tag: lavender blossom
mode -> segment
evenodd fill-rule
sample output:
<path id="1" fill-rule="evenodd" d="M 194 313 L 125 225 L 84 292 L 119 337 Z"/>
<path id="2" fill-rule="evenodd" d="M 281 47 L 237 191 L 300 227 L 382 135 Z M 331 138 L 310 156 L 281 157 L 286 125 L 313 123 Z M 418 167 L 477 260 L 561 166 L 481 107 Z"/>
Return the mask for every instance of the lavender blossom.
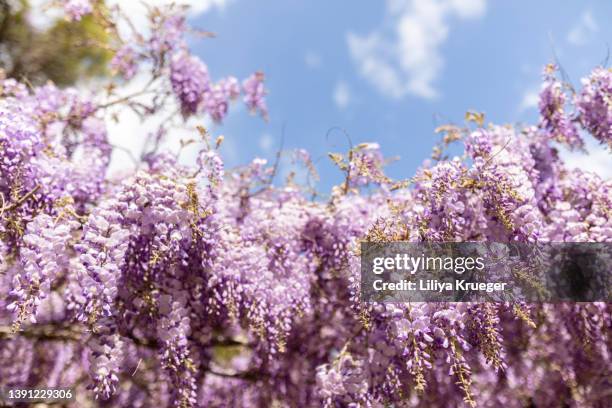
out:
<path id="1" fill-rule="evenodd" d="M 612 146 L 612 102 L 609 97 L 612 93 L 612 72 L 608 69 L 600 68 L 596 68 L 589 77 L 582 79 L 583 88 L 576 98 L 576 104 L 581 122 L 590 133 L 602 143 Z"/>
<path id="2" fill-rule="evenodd" d="M 264 407 L 507 406 L 609 406 L 612 310 L 607 302 L 548 304 L 498 303 L 397 303 L 361 302 L 360 242 L 611 242 L 612 181 L 593 173 L 568 167 L 556 149 L 559 142 L 578 149 L 583 145 L 579 127 L 607 145 L 610 141 L 610 72 L 597 67 L 575 92 L 548 68 L 540 98 L 540 119 L 536 125 L 488 126 L 470 130 L 449 125 L 441 127 L 444 144 L 457 143 L 451 152 L 439 151 L 415 173 L 394 181 L 386 172 L 387 159 L 378 143 L 363 143 L 329 156 L 343 179 L 324 195 L 290 175 L 283 183 L 273 162 L 257 158 L 238 168 L 226 168 L 219 136 L 215 144 L 199 113 L 221 123 L 230 105 L 241 93 L 249 110 L 267 116 L 263 73 L 255 73 L 240 84 L 233 76 L 212 82 L 204 62 L 189 53 L 184 35 L 189 29 L 179 6 L 151 8 L 145 32 L 116 32 L 121 46 L 110 65 L 122 78 L 112 78 L 108 87 L 91 92 L 52 85 L 30 86 L 4 77 L 0 83 L 0 388 L 74 387 L 77 406 L 141 407 L 156 406 Z M 111 160 L 126 154 L 116 143 L 129 137 L 143 137 L 144 152 L 119 174 L 111 170 Z M 112 121 L 123 122 L 125 112 L 136 112 L 145 125 L 133 134 L 110 134 Z M 315 160 L 302 148 L 291 156 L 315 174 Z M 94 8 L 87 2 L 68 2 L 76 20 Z M 134 92 L 125 88 L 132 77 L 149 77 L 144 87 Z M 175 127 L 189 131 L 194 120 L 198 130 L 175 141 Z M 122 26 L 122 13 L 108 13 L 109 27 Z M 198 153 L 194 164 L 184 158 L 184 147 Z"/>
<path id="3" fill-rule="evenodd" d="M 173 90 L 179 100 L 182 112 L 186 116 L 197 113 L 200 109 L 205 93 L 210 91 L 210 81 L 207 68 L 197 57 L 191 56 L 183 52 L 175 55 L 172 60 L 170 77 Z"/>
<path id="4" fill-rule="evenodd" d="M 80 21 L 84 15 L 90 14 L 93 10 L 90 0 L 68 0 L 64 2 L 64 9 L 67 15 L 67 18 L 72 21 Z"/>
<path id="5" fill-rule="evenodd" d="M 267 106 L 265 99 L 267 92 L 264 86 L 264 73 L 258 72 L 245 79 L 242 84 L 244 94 L 245 92 L 244 102 L 249 110 L 254 113 L 259 112 L 263 118 L 267 118 L 268 113 Z"/>
<path id="6" fill-rule="evenodd" d="M 118 50 L 115 54 L 113 58 L 110 62 L 111 69 L 121 75 L 125 80 L 129 80 L 134 77 L 138 69 L 137 60 L 137 56 L 133 48 L 129 45 L 125 45 Z"/>

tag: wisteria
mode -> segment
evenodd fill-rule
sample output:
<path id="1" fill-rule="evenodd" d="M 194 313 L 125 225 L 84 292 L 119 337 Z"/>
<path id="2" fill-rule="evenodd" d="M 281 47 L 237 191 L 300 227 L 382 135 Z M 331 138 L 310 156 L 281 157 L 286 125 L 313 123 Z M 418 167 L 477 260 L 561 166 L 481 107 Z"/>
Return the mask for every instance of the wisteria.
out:
<path id="1" fill-rule="evenodd" d="M 64 9 L 66 13 L 66 16 L 69 20 L 78 21 L 84 16 L 90 14 L 93 10 L 90 0 L 68 0 L 64 2 Z"/>
<path id="2" fill-rule="evenodd" d="M 46 84 L 36 88 L 8 78 L 0 82 L 0 388 L 69 387 L 76 392 L 70 407 L 477 407 L 606 407 L 612 405 L 611 307 L 609 303 L 365 303 L 360 298 L 360 242 L 611 242 L 612 180 L 566 165 L 559 156 L 560 145 L 580 149 L 591 136 L 609 150 L 612 138 L 612 70 L 596 67 L 577 90 L 559 78 L 556 66 L 547 66 L 540 98 L 540 120 L 534 125 L 487 125 L 482 114 L 468 112 L 465 125 L 444 125 L 435 130 L 442 140 L 416 174 L 396 180 L 385 174 L 386 160 L 378 143 L 362 143 L 328 155 L 344 179 L 326 195 L 294 180 L 279 181 L 277 164 L 258 159 L 238 168 L 226 168 L 221 151 L 225 139 L 204 128 L 206 121 L 223 122 L 234 103 L 244 102 L 249 110 L 268 118 L 263 72 L 256 72 L 241 82 L 232 75 L 213 81 L 205 63 L 190 52 L 185 37 L 190 30 L 180 8 L 151 8 L 147 30 L 114 33 L 110 84 L 92 92 Z M 109 139 L 110 122 L 121 119 L 117 112 L 134 111 L 143 123 L 172 114 L 155 132 L 122 135 L 143 140 L 143 154 L 130 153 L 135 167 L 110 173 L 111 159 L 125 153 Z M 91 12 L 103 15 L 112 31 L 125 15 L 99 8 L 97 2 L 64 1 L 67 18 L 78 19 Z M 289 154 L 311 174 L 317 172 L 308 152 L 300 149 Z M 194 124 L 191 141 L 173 139 L 172 126 Z M 195 144 L 199 153 L 190 165 L 179 159 L 182 147 Z"/>
<path id="3" fill-rule="evenodd" d="M 262 116 L 267 117 L 267 106 L 265 99 L 266 91 L 264 87 L 264 74 L 261 72 L 256 72 L 248 78 L 244 80 L 242 85 L 245 93 L 244 100 L 247 106 L 253 113 L 260 112 Z"/>
<path id="4" fill-rule="evenodd" d="M 567 96 L 565 92 L 563 83 L 555 77 L 556 66 L 550 65 L 545 68 L 545 82 L 541 91 L 539 104 L 541 117 L 541 127 L 551 139 L 567 144 L 570 148 L 582 147 L 584 143 L 578 134 L 578 130 L 574 122 L 570 116 L 566 111 Z"/>
<path id="5" fill-rule="evenodd" d="M 127 80 L 132 79 L 136 73 L 138 68 L 138 57 L 133 48 L 129 45 L 127 45 L 117 50 L 113 58 L 110 62 L 110 66 L 113 71 L 122 76 Z"/>
<path id="6" fill-rule="evenodd" d="M 597 139 L 602 143 L 612 145 L 612 114 L 610 110 L 610 95 L 612 91 L 612 85 L 610 71 L 602 68 L 596 68 L 589 77 L 582 79 L 583 88 L 577 97 L 576 105 L 582 122 L 585 128 Z"/>
<path id="7" fill-rule="evenodd" d="M 196 113 L 200 108 L 205 93 L 209 92 L 210 85 L 210 81 L 207 68 L 198 58 L 185 53 L 179 53 L 173 57 L 171 68 L 171 75 L 172 87 L 180 102 L 183 113 L 187 115 Z"/>

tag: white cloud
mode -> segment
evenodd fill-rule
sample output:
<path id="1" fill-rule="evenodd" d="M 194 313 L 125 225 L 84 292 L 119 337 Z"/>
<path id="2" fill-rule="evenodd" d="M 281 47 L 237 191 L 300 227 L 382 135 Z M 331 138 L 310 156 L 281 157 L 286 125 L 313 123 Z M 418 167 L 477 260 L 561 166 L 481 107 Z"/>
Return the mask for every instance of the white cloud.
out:
<path id="1" fill-rule="evenodd" d="M 484 14 L 486 7 L 486 0 L 415 0 L 409 1 L 387 0 L 387 16 L 388 24 L 366 35 L 348 33 L 347 40 L 350 53 L 357 65 L 359 72 L 385 95 L 394 98 L 400 98 L 408 94 L 428 99 L 434 99 L 438 94 L 434 84 L 444 65 L 444 60 L 440 52 L 441 47 L 447 39 L 449 31 L 449 22 L 452 18 L 471 19 L 480 17 Z"/>
<path id="2" fill-rule="evenodd" d="M 590 10 L 588 10 L 583 13 L 578 21 L 574 26 L 569 32 L 567 36 L 567 40 L 570 44 L 578 46 L 586 44 L 589 40 L 593 34 L 599 31 L 599 27 L 592 14 Z"/>
<path id="3" fill-rule="evenodd" d="M 599 143 L 591 137 L 586 137 L 585 146 L 589 154 L 576 151 L 570 151 L 566 149 L 560 149 L 560 156 L 565 161 L 567 168 L 578 168 L 582 170 L 594 172 L 604 179 L 612 178 L 612 166 L 609 165 L 612 158 L 612 154 L 609 149 Z"/>
<path id="4" fill-rule="evenodd" d="M 321 67 L 322 62 L 321 58 L 319 54 L 313 51 L 307 51 L 304 56 L 304 61 L 305 63 L 309 68 L 316 69 Z"/>
<path id="5" fill-rule="evenodd" d="M 345 109 L 349 105 L 351 101 L 351 93 L 349 88 L 347 84 L 343 81 L 339 81 L 336 85 L 332 94 L 333 100 L 337 107 L 341 109 Z"/>
<path id="6" fill-rule="evenodd" d="M 399 98 L 405 95 L 406 91 L 401 79 L 402 75 L 395 67 L 387 54 L 391 54 L 389 47 L 377 33 L 373 33 L 365 37 L 358 36 L 350 32 L 347 37 L 350 52 L 353 58 L 358 64 L 358 68 L 361 75 L 370 81 L 377 87 L 379 91 L 388 96 Z"/>
<path id="7" fill-rule="evenodd" d="M 527 110 L 533 109 L 538 107 L 539 99 L 539 89 L 528 89 L 524 94 L 519 106 L 519 112 L 523 112 Z"/>
<path id="8" fill-rule="evenodd" d="M 190 12 L 194 14 L 199 14 L 204 13 L 208 11 L 213 8 L 216 8 L 222 10 L 228 4 L 228 0 L 183 0 L 183 3 L 187 4 L 191 7 Z M 122 0 L 121 1 L 125 3 L 126 2 Z M 176 3 L 182 3 L 180 1 Z"/>
<path id="9" fill-rule="evenodd" d="M 451 6 L 453 10 L 457 13 L 459 17 L 464 18 L 475 18 L 483 16 L 486 10 L 486 0 L 450 0 Z"/>

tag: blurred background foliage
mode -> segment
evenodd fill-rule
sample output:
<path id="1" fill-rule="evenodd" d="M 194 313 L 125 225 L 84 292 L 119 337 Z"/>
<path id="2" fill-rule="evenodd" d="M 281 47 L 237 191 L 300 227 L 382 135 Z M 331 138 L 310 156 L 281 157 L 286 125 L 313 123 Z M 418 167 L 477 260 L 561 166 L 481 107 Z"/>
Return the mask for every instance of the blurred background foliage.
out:
<path id="1" fill-rule="evenodd" d="M 109 35 L 99 19 L 92 15 L 85 16 L 79 21 L 69 22 L 60 15 L 44 28 L 38 27 L 32 23 L 31 13 L 39 13 L 50 16 L 49 10 L 45 6 L 34 9 L 28 0 L 0 0 L 0 67 L 7 77 L 11 77 L 37 85 L 50 80 L 60 86 L 71 85 L 80 79 L 106 75 L 106 63 L 112 56 L 112 52 L 108 49 Z M 99 11 L 103 6 L 103 2 L 99 2 L 95 5 Z"/>

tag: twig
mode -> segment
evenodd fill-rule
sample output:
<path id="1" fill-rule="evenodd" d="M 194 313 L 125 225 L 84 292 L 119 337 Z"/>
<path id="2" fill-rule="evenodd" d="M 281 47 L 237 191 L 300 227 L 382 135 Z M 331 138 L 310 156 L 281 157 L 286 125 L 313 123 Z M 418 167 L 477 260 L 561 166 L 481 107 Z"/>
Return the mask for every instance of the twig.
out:
<path id="1" fill-rule="evenodd" d="M 109 144 L 113 149 L 117 149 L 121 151 L 122 151 L 128 155 L 135 165 L 137 168 L 139 164 L 139 162 L 130 150 L 122 146 L 117 145 L 113 144 Z"/>
<path id="2" fill-rule="evenodd" d="M 20 206 L 40 189 L 40 185 L 36 185 L 32 190 L 27 193 L 18 200 L 12 204 L 7 207 L 4 206 L 5 204 L 4 197 L 2 196 L 3 205 L 0 212 L 0 216 L 4 214 L 5 211 L 11 211 L 19 207 Z"/>
<path id="3" fill-rule="evenodd" d="M 283 124 L 281 132 L 281 139 L 279 147 L 276 154 L 275 161 L 273 165 L 272 172 L 265 185 L 258 190 L 248 195 L 249 198 L 254 197 L 262 193 L 268 189 L 273 183 L 279 167 L 284 145 L 285 132 L 285 128 L 286 124 Z"/>
<path id="4" fill-rule="evenodd" d="M 139 368 L 143 360 L 144 359 L 140 358 L 135 369 L 134 370 L 131 375 L 133 377 L 135 375 Z"/>
<path id="5" fill-rule="evenodd" d="M 488 158 L 486 162 L 484 163 L 483 168 L 486 168 L 491 161 L 498 155 L 502 152 L 504 151 L 511 141 L 510 137 L 506 142 L 500 149 L 499 151 L 498 151 Z"/>

